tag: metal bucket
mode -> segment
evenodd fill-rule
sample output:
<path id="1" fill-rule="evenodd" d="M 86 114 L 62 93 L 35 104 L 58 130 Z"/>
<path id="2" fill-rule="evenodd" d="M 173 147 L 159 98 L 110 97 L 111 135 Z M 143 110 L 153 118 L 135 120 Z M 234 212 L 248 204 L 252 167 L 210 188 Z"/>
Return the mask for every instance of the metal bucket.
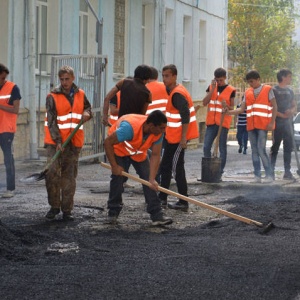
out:
<path id="1" fill-rule="evenodd" d="M 201 180 L 202 182 L 213 183 L 219 183 L 221 178 L 221 158 L 217 158 L 217 157 L 210 158 L 202 157 L 202 163 Z"/>

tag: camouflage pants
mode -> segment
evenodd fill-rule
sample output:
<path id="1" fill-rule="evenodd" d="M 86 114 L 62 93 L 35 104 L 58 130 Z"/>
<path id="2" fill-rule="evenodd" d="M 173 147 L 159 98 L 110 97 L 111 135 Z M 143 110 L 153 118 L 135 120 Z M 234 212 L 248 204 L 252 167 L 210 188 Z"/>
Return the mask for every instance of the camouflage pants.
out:
<path id="1" fill-rule="evenodd" d="M 74 202 L 74 196 L 76 188 L 76 179 L 78 172 L 78 161 L 79 155 L 81 148 L 76 148 L 70 143 L 69 143 L 59 157 L 50 166 L 45 178 L 48 197 L 48 201 L 49 205 L 53 208 L 60 208 L 64 212 L 71 212 L 73 208 Z M 48 163 L 56 152 L 56 147 L 53 145 L 46 145 L 47 155 Z"/>

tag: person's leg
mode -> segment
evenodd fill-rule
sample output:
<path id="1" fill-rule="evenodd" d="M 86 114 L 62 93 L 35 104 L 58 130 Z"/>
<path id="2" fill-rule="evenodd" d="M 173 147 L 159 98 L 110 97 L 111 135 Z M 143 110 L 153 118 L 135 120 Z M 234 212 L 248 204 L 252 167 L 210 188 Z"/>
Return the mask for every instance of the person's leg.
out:
<path id="1" fill-rule="evenodd" d="M 107 204 L 108 212 L 108 216 L 110 217 L 117 218 L 121 211 L 123 206 L 122 199 L 122 194 L 124 190 L 123 185 L 123 176 L 119 176 L 111 174 L 109 197 Z M 118 165 L 122 166 L 125 170 L 126 166 L 128 166 L 130 159 L 129 157 L 120 157 L 115 155 L 116 160 Z"/>
<path id="2" fill-rule="evenodd" d="M 158 197 L 156 192 L 149 187 L 145 185 L 142 185 L 143 190 L 145 199 L 147 204 L 147 212 L 152 216 L 153 216 L 161 212 L 161 203 Z M 131 159 L 131 163 L 136 171 L 140 178 L 144 180 L 149 181 L 150 167 L 149 160 L 147 157 L 147 159 L 141 162 L 137 162 Z"/>
<path id="3" fill-rule="evenodd" d="M 248 132 L 246 126 L 243 126 L 243 135 L 242 139 L 243 141 L 243 145 L 244 149 L 243 154 L 247 154 L 248 142 Z"/>
<path id="4" fill-rule="evenodd" d="M 293 177 L 291 173 L 291 154 L 293 150 L 293 141 L 294 137 L 290 129 L 290 126 L 286 126 L 288 125 L 287 123 L 283 130 L 283 154 L 284 166 L 286 178 L 293 179 Z"/>
<path id="5" fill-rule="evenodd" d="M 61 206 L 61 158 L 60 156 L 55 160 L 53 161 L 45 175 L 45 182 L 47 193 L 48 198 L 48 202 L 51 207 L 47 214 L 46 213 L 46 218 L 50 219 L 54 219 L 57 214 L 59 214 Z M 46 148 L 47 162 L 49 162 L 56 153 L 56 145 L 47 145 Z"/>
<path id="6" fill-rule="evenodd" d="M 159 170 L 161 179 L 161 186 L 164 188 L 168 189 L 170 185 L 172 174 L 172 163 L 174 155 L 175 152 L 178 145 L 179 144 L 169 144 L 167 141 L 166 143 L 163 156 L 161 161 Z M 160 192 L 159 193 L 159 198 L 162 202 L 166 202 L 168 195 L 166 193 Z M 162 204 L 166 205 L 166 203 Z"/>
<path id="7" fill-rule="evenodd" d="M 0 133 L 0 137 L 1 143 L 0 143 L 4 158 L 4 162 L 6 170 L 6 182 L 7 190 L 10 191 L 14 191 L 15 189 L 15 169 L 13 153 L 12 149 L 14 136 L 14 133 L 10 133 L 6 132 L 1 134 Z"/>
<path id="8" fill-rule="evenodd" d="M 220 136 L 219 147 L 221 162 L 221 175 L 224 171 L 225 165 L 226 165 L 227 155 L 227 145 L 228 129 L 226 128 L 222 128 Z"/>
<path id="9" fill-rule="evenodd" d="M 273 139 L 272 144 L 270 151 L 270 158 L 271 166 L 274 173 L 277 157 L 282 139 L 283 137 L 283 133 L 280 127 L 280 125 L 278 125 L 273 132 L 272 139 Z"/>
<path id="10" fill-rule="evenodd" d="M 260 158 L 258 152 L 258 133 L 256 129 L 253 130 L 249 131 L 248 130 L 248 135 L 251 147 L 252 157 L 252 161 L 254 169 L 254 173 L 255 177 L 261 178 L 261 171 Z"/>
<path id="11" fill-rule="evenodd" d="M 267 131 L 265 130 L 258 130 L 258 136 L 257 143 L 258 153 L 264 167 L 265 171 L 266 177 L 272 177 L 273 179 L 273 174 L 269 157 L 266 152 L 267 133 Z"/>
<path id="12" fill-rule="evenodd" d="M 206 127 L 205 137 L 204 138 L 203 151 L 204 157 L 211 157 L 211 150 L 214 140 L 217 135 L 218 130 L 219 126 L 215 125 L 210 125 Z"/>
<path id="13" fill-rule="evenodd" d="M 239 146 L 239 148 L 238 152 L 240 153 L 242 152 L 243 140 L 243 128 L 244 126 L 237 125 L 237 131 L 236 138 L 238 142 Z"/>
<path id="14" fill-rule="evenodd" d="M 80 151 L 82 149 L 74 147 L 70 142 L 65 148 L 61 155 L 61 192 L 62 196 L 61 209 L 63 213 L 63 217 L 65 220 L 69 220 L 73 219 L 71 212 L 73 210 L 74 202 L 74 197 L 76 189 L 76 180 L 78 173 L 78 162 Z"/>

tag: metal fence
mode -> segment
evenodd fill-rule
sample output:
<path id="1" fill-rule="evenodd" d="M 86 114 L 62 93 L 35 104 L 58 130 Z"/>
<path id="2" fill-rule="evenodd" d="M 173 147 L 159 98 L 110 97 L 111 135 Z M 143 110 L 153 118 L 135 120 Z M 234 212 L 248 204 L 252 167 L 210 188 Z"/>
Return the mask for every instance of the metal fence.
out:
<path id="1" fill-rule="evenodd" d="M 59 83 L 58 72 L 60 68 L 65 65 L 71 66 L 74 70 L 75 74 L 75 82 L 77 86 L 85 91 L 85 93 L 91 104 L 94 118 L 88 122 L 84 124 L 85 140 L 81 153 L 80 160 L 88 160 L 97 158 L 104 155 L 104 149 L 103 144 L 105 136 L 105 127 L 101 123 L 101 112 L 106 91 L 106 86 L 107 74 L 106 70 L 107 60 L 107 56 L 103 55 L 61 55 L 51 57 L 51 72 L 50 85 L 51 89 L 60 84 Z"/>

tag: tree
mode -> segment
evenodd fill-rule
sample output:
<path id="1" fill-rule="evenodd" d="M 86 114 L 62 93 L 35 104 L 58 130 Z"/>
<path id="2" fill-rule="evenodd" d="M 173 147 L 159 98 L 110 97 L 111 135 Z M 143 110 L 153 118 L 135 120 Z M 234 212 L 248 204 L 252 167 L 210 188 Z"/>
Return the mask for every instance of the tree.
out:
<path id="1" fill-rule="evenodd" d="M 293 0 L 254 0 L 250 1 L 240 0 L 229 0 L 228 9 L 228 50 L 229 60 L 233 66 L 229 71 L 231 78 L 235 81 L 242 80 L 247 72 L 252 69 L 257 69 L 262 78 L 274 78 L 277 71 L 281 68 L 285 67 L 291 69 L 294 74 L 299 74 L 300 66 L 300 48 L 298 44 L 293 41 L 295 19 L 299 17 L 294 12 L 294 7 Z M 299 80 L 294 76 L 295 82 Z"/>

